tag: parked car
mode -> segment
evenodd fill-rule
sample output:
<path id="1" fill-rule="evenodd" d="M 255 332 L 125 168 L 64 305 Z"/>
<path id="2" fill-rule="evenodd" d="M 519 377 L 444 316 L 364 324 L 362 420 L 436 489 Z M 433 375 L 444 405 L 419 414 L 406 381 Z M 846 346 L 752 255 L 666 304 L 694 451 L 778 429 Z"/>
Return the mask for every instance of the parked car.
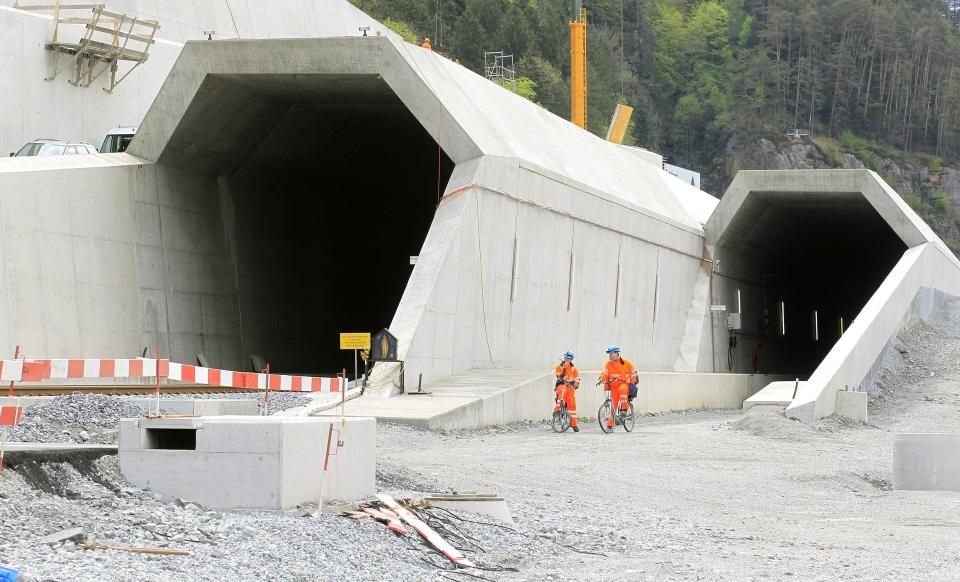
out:
<path id="1" fill-rule="evenodd" d="M 108 132 L 100 149 L 100 153 L 115 153 L 125 151 L 137 130 L 137 127 L 119 127 Z"/>
<path id="2" fill-rule="evenodd" d="M 11 157 L 32 156 L 46 156 L 65 155 L 88 154 L 94 154 L 98 153 L 97 149 L 90 144 L 82 142 L 71 142 L 59 140 L 45 139 L 38 139 L 25 144 L 18 152 L 9 154 Z"/>

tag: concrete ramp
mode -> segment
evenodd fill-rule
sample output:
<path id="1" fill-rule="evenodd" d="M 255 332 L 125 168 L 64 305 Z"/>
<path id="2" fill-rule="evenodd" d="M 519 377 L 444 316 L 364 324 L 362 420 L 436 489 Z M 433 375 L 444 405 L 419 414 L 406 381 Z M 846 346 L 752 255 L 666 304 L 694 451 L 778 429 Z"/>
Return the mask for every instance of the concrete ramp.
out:
<path id="1" fill-rule="evenodd" d="M 553 374 L 545 370 L 507 369 L 475 369 L 468 372 L 432 382 L 422 389 L 430 394 L 415 395 L 408 393 L 388 398 L 365 396 L 346 403 L 344 412 L 348 416 L 371 416 L 377 419 L 433 429 L 460 430 L 507 424 L 529 420 L 541 420 L 548 416 L 552 405 Z M 337 407 L 320 413 L 325 416 L 338 416 L 341 410 Z"/>
<path id="2" fill-rule="evenodd" d="M 345 416 L 371 416 L 381 420 L 435 429 L 460 430 L 507 424 L 524 421 L 544 421 L 550 418 L 553 405 L 554 374 L 549 370 L 507 369 L 476 369 L 440 380 L 423 387 L 430 394 L 417 395 L 409 393 L 388 398 L 367 396 L 345 403 Z M 633 405 L 640 414 L 654 414 L 672 411 L 739 408 L 760 387 L 780 378 L 764 375 L 663 372 L 640 372 L 639 377 L 639 394 Z M 600 372 L 581 369 L 581 386 L 577 393 L 578 414 L 582 420 L 593 419 L 605 398 L 603 391 L 595 385 Z M 340 414 L 340 408 L 336 407 L 318 414 L 335 417 Z"/>

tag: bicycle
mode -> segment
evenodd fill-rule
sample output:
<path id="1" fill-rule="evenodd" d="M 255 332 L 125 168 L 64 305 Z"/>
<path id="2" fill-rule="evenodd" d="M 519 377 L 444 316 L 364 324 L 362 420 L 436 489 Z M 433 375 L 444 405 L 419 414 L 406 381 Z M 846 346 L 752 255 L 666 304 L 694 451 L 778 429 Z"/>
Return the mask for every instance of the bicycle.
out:
<path id="1" fill-rule="evenodd" d="M 602 431 L 607 434 L 611 433 L 616 426 L 622 426 L 627 433 L 632 432 L 635 426 L 636 417 L 633 405 L 628 399 L 626 408 L 621 407 L 616 415 L 613 411 L 613 403 L 611 397 L 611 391 L 607 390 L 607 396 L 605 401 L 600 407 L 598 411 L 598 422 Z M 597 386 L 610 382 L 598 381 Z M 608 425 L 611 418 L 613 419 L 613 425 Z"/>
<path id="2" fill-rule="evenodd" d="M 563 433 L 571 427 L 572 421 L 572 417 L 567 407 L 565 398 L 556 397 L 556 402 L 560 409 L 553 413 L 551 424 L 553 431 L 559 433 Z M 568 381 L 562 383 L 569 389 L 575 389 L 572 382 Z"/>

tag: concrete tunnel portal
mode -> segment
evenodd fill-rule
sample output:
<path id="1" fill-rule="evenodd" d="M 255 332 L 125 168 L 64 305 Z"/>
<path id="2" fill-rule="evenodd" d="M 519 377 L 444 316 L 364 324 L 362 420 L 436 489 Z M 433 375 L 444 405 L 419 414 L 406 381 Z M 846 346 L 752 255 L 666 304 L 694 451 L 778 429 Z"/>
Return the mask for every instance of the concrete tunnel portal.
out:
<path id="1" fill-rule="evenodd" d="M 353 368 L 353 353 L 339 350 L 339 332 L 375 331 L 389 326 L 411 273 L 410 257 L 419 254 L 434 215 L 439 196 L 449 179 L 455 165 L 390 88 L 378 75 L 207 75 L 158 163 L 184 171 L 216 178 L 226 237 L 234 265 L 243 352 L 262 354 L 276 371 L 327 373 Z"/>
<path id="2" fill-rule="evenodd" d="M 736 333 L 737 346 L 729 355 L 727 370 L 750 371 L 752 352 L 760 345 L 760 372 L 805 377 L 813 372 L 903 255 L 907 246 L 861 193 L 773 193 L 755 192 L 739 210 L 718 242 L 718 256 L 723 256 L 720 299 L 742 313 L 741 330 Z"/>

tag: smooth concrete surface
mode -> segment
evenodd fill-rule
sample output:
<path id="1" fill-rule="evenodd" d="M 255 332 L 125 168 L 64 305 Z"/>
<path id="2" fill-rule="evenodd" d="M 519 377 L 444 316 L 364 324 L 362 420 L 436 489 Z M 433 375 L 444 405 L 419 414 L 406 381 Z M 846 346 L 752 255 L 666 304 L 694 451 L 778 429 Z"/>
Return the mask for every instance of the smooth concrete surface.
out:
<path id="1" fill-rule="evenodd" d="M 316 502 L 319 496 L 329 427 L 334 424 L 334 437 L 344 442 L 343 448 L 334 448 L 324 486 L 324 499 L 352 501 L 375 494 L 376 424 L 372 418 L 348 418 L 343 426 L 334 418 L 220 416 L 195 418 L 126 419 L 121 421 L 119 458 L 122 475 L 130 482 L 158 493 L 167 499 L 180 498 L 218 509 L 289 509 L 308 502 Z M 151 430 L 195 431 L 197 447 L 193 450 L 151 448 Z"/>
<path id="2" fill-rule="evenodd" d="M 799 388 L 804 382 L 792 381 L 776 381 L 770 383 L 744 401 L 743 408 L 745 410 L 758 405 L 775 405 L 787 407 L 792 401 L 795 391 L 799 393 Z"/>
<path id="3" fill-rule="evenodd" d="M 216 416 L 255 416 L 259 414 L 258 401 L 254 399 L 174 399 L 166 397 L 160 399 L 161 413 L 173 415 Z M 152 414 L 156 409 L 156 398 L 143 397 L 130 400 L 133 404 Z"/>
<path id="4" fill-rule="evenodd" d="M 858 422 L 866 423 L 868 418 L 868 397 L 866 392 L 839 391 L 836 396 L 835 409 L 835 414 L 846 417 Z"/>
<path id="5" fill-rule="evenodd" d="M 904 433 L 894 435 L 893 466 L 893 489 L 898 490 L 960 491 L 960 434 L 912 433 Z"/>
<path id="6" fill-rule="evenodd" d="M 433 382 L 423 388 L 429 395 L 405 394 L 388 398 L 366 396 L 347 403 L 344 411 L 347 416 L 372 416 L 382 420 L 434 429 L 457 430 L 507 424 L 515 422 L 549 420 L 553 410 L 555 377 L 552 372 L 540 372 L 528 370 L 498 370 L 479 369 Z M 739 374 L 676 373 L 639 373 L 639 391 L 633 405 L 640 414 L 702 409 L 740 409 L 744 400 L 770 381 L 771 377 Z M 581 386 L 577 393 L 578 414 L 584 418 L 594 418 L 605 397 L 605 392 L 595 385 L 599 377 L 598 371 L 581 371 Z M 339 408 L 322 413 L 329 416 L 339 415 Z"/>

